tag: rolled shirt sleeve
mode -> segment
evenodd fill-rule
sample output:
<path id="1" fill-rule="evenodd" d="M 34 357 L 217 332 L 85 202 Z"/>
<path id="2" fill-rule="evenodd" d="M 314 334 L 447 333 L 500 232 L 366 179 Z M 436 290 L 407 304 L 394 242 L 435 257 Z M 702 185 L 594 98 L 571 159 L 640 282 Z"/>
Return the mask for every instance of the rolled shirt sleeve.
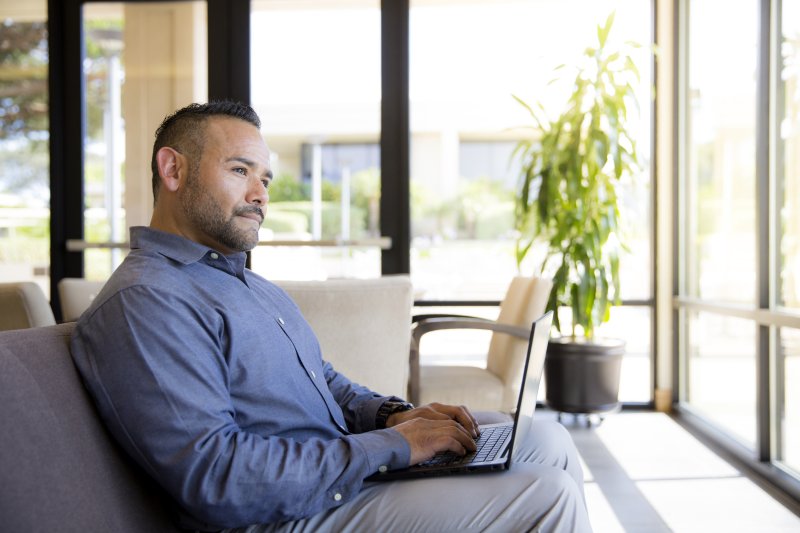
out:
<path id="1" fill-rule="evenodd" d="M 410 451 L 402 435 L 391 429 L 373 431 L 377 407 L 387 399 L 353 383 L 322 360 L 317 341 L 295 307 L 284 303 L 285 295 L 273 286 L 250 286 L 234 278 L 235 286 L 211 276 L 211 282 L 196 286 L 193 293 L 181 286 L 136 284 L 117 290 L 110 286 L 79 323 L 72 338 L 73 358 L 109 429 L 128 453 L 170 493 L 184 514 L 184 524 L 193 527 L 229 527 L 285 521 L 310 516 L 350 500 L 361 488 L 363 479 L 383 466 L 393 468 L 409 465 Z M 229 309 L 202 291 L 214 291 L 234 288 Z"/>

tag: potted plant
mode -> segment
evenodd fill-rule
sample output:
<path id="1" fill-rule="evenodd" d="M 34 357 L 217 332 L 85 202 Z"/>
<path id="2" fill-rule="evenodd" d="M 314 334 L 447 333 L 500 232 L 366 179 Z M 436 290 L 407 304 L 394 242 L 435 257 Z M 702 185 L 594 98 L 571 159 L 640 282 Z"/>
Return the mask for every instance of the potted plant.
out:
<path id="1" fill-rule="evenodd" d="M 533 136 L 518 143 L 513 155 L 521 160 L 521 178 L 515 206 L 515 223 L 518 234 L 516 256 L 518 267 L 536 242 L 546 244 L 546 255 L 541 267 L 542 274 L 553 277 L 553 286 L 547 308 L 554 310 L 554 326 L 562 336 L 551 339 L 545 370 L 547 404 L 557 411 L 588 414 L 605 412 L 617 409 L 620 366 L 626 344 L 620 339 L 600 339 L 595 336 L 596 328 L 609 319 L 611 306 L 620 302 L 619 259 L 624 247 L 620 233 L 619 188 L 623 179 L 633 176 L 638 169 L 636 145 L 627 120 L 631 106 L 636 106 L 633 83 L 640 76 L 629 54 L 636 45 L 629 43 L 613 48 L 608 41 L 614 18 L 613 12 L 597 29 L 598 45 L 585 49 L 566 106 L 557 118 L 549 119 L 541 103 L 533 107 L 516 97 L 534 119 Z M 563 333 L 558 311 L 562 306 L 572 309 L 571 331 Z"/>

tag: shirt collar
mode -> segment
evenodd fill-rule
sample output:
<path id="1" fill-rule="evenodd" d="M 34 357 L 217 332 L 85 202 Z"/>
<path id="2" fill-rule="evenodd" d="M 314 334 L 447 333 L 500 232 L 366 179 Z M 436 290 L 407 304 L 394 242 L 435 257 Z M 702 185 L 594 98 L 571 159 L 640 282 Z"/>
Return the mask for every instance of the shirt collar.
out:
<path id="1" fill-rule="evenodd" d="M 175 261 L 186 265 L 204 260 L 213 254 L 213 256 L 225 257 L 233 270 L 232 274 L 244 280 L 244 270 L 246 259 L 245 251 L 229 255 L 222 254 L 210 248 L 178 235 L 142 226 L 130 227 L 130 249 L 142 249 L 155 252 Z"/>

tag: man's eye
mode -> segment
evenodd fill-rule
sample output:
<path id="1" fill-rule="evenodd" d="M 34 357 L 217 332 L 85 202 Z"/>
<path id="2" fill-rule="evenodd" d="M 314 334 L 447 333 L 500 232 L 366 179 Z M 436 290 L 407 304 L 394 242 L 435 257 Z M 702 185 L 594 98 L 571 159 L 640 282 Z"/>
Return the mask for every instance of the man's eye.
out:
<path id="1" fill-rule="evenodd" d="M 239 173 L 243 175 L 246 175 L 247 171 L 248 170 L 243 167 L 237 167 L 233 169 L 234 172 Z"/>
<path id="2" fill-rule="evenodd" d="M 270 181 L 265 179 L 266 180 L 262 180 L 262 183 L 265 189 L 269 189 L 270 183 Z"/>

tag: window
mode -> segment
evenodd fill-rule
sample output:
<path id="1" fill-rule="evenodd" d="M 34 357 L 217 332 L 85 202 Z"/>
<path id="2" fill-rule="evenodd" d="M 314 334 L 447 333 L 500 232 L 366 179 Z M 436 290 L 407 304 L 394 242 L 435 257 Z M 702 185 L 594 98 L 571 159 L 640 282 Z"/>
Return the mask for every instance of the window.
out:
<path id="1" fill-rule="evenodd" d="M 800 225 L 800 93 L 798 89 L 800 52 L 800 1 L 769 2 L 772 18 L 767 18 L 763 3 L 754 0 L 725 5 L 726 24 L 719 26 L 720 3 L 709 0 L 688 0 L 682 4 L 686 38 L 683 88 L 681 194 L 679 213 L 686 213 L 681 222 L 679 317 L 682 406 L 714 425 L 717 436 L 732 437 L 751 455 L 773 463 L 797 477 L 800 473 L 800 416 L 798 391 L 800 387 Z M 758 63 L 767 50 L 771 56 L 768 63 Z"/>
<path id="2" fill-rule="evenodd" d="M 776 177 L 777 203 L 779 215 L 777 256 L 778 272 L 776 301 L 780 307 L 794 313 L 800 312 L 800 0 L 784 0 L 781 4 L 781 25 L 779 29 L 780 57 L 777 84 L 778 131 Z M 800 474 L 800 372 L 800 329 L 790 328 L 779 328 L 777 335 L 777 351 L 775 359 L 776 385 L 775 398 L 776 412 L 774 416 L 777 430 L 776 459 Z"/>
<path id="3" fill-rule="evenodd" d="M 650 2 L 544 1 L 411 0 L 410 36 L 411 207 L 412 217 L 411 276 L 419 301 L 501 300 L 512 277 L 518 273 L 515 257 L 514 198 L 519 175 L 519 163 L 510 156 L 531 120 L 526 110 L 513 99 L 513 94 L 530 103 L 541 101 L 547 107 L 561 110 L 568 87 L 550 84 L 555 66 L 573 61 L 596 39 L 596 28 L 614 10 L 616 15 L 612 38 L 635 41 L 646 46 L 652 42 L 652 7 Z M 632 252 L 621 261 L 623 299 L 647 303 L 615 309 L 610 322 L 598 334 L 620 335 L 628 342 L 619 397 L 624 401 L 644 402 L 651 401 L 652 347 L 652 193 L 649 168 L 651 133 L 650 102 L 652 79 L 651 57 L 646 50 L 634 59 L 640 72 L 639 101 L 641 108 L 636 127 L 639 132 L 638 145 L 645 169 L 628 191 L 623 205 L 631 227 L 628 241 Z M 524 275 L 538 274 L 540 265 L 535 258 L 521 267 Z"/>
<path id="4" fill-rule="evenodd" d="M 756 305 L 756 292 L 756 114 L 758 27 L 754 22 L 758 2 L 753 0 L 726 7 L 726 24 L 719 26 L 719 3 L 707 0 L 691 0 L 688 4 L 688 35 L 686 123 L 685 151 L 686 155 L 684 248 L 684 294 L 705 301 Z M 755 411 L 756 326 L 752 321 L 717 316 L 712 313 L 690 313 L 687 317 L 687 338 L 685 400 L 751 447 L 756 445 Z M 719 38 L 707 39 L 712 32 L 722 32 Z"/>
<path id="5" fill-rule="evenodd" d="M 381 274 L 380 245 L 368 244 L 379 237 L 380 165 L 380 125 L 381 71 L 380 8 L 378 0 L 364 0 L 342 3 L 314 1 L 292 3 L 278 0 L 254 0 L 251 4 L 251 85 L 252 103 L 262 120 L 262 131 L 271 152 L 274 181 L 270 188 L 270 206 L 261 234 L 262 245 L 252 251 L 252 269 L 271 279 L 325 279 L 333 277 L 375 277 Z M 364 246 L 329 246 L 353 243 L 369 243 Z"/>
<path id="6" fill-rule="evenodd" d="M 0 195 L 0 279 L 7 281 L 35 281 L 49 295 L 49 226 L 50 222 L 49 199 L 49 129 L 47 85 L 48 41 L 45 4 L 5 2 L 0 10 L 0 31 L 3 37 L 0 52 L 0 128 Z"/>
<path id="7" fill-rule="evenodd" d="M 84 250 L 84 276 L 89 279 L 105 280 L 120 263 L 126 252 L 129 226 L 149 224 L 152 202 L 150 161 L 154 131 L 166 115 L 189 103 L 206 100 L 206 2 L 160 2 L 156 3 L 94 2 L 83 6 L 83 81 L 85 89 L 84 174 L 84 240 L 99 247 Z"/>

